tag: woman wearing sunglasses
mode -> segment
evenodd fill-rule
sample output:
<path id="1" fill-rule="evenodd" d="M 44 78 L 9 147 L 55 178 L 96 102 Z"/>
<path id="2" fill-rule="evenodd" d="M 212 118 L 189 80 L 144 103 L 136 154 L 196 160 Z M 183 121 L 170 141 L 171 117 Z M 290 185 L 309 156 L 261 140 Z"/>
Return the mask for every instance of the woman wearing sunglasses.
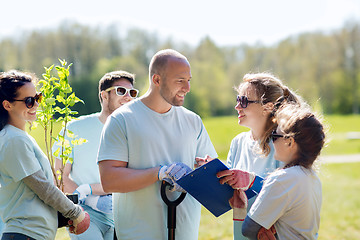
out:
<path id="1" fill-rule="evenodd" d="M 320 221 L 320 212 L 322 197 L 322 193 L 321 182 L 313 168 L 313 164 L 319 155 L 324 145 L 325 139 L 324 127 L 315 115 L 307 108 L 296 105 L 289 104 L 279 110 L 276 114 L 277 129 L 271 135 L 275 150 L 274 158 L 284 163 L 284 166 L 270 174 L 266 179 L 260 193 L 245 219 L 242 229 L 243 234 L 250 239 L 262 239 L 262 234 L 266 234 L 270 233 L 266 229 L 270 229 L 274 224 L 278 239 L 317 239 Z M 275 239 L 274 236 L 267 235 L 270 239 Z"/>
<path id="2" fill-rule="evenodd" d="M 227 166 L 231 169 L 217 173 L 221 184 L 227 183 L 236 190 L 247 190 L 254 182 L 261 183 L 246 173 L 244 176 L 244 171 L 248 172 L 252 172 L 263 178 L 276 169 L 282 164 L 274 159 L 273 143 L 270 139 L 271 134 L 275 127 L 274 118 L 274 114 L 278 106 L 286 99 L 287 101 L 301 103 L 300 98 L 290 91 L 281 81 L 271 74 L 265 73 L 258 73 L 256 74 L 247 74 L 243 77 L 243 81 L 237 89 L 238 94 L 235 108 L 238 113 L 238 123 L 242 126 L 248 127 L 250 131 L 241 133 L 232 140 L 227 159 Z M 234 210 L 234 239 L 246 239 L 241 232 L 242 224 L 246 214 L 246 207 L 250 208 L 256 197 L 247 200 L 242 191 L 235 191 L 234 196 L 243 200 L 233 202 L 234 198 L 230 201 L 235 210 L 241 208 L 244 210 L 239 212 Z M 258 193 L 261 188 L 261 184 L 254 186 L 254 190 Z M 235 196 L 237 192 L 241 196 Z"/>
<path id="3" fill-rule="evenodd" d="M 57 229 L 57 211 L 61 212 L 65 217 L 70 218 L 71 230 L 78 234 L 82 233 L 88 228 L 90 220 L 88 214 L 82 210 L 79 206 L 72 203 L 54 184 L 51 168 L 48 160 L 34 139 L 25 132 L 26 123 L 36 120 L 36 111 L 42 96 L 41 93 L 37 93 L 33 81 L 36 77 L 17 71 L 10 71 L 0 74 L 0 182 L 1 186 L 0 191 L 0 213 L 2 220 L 6 223 L 3 231 L 2 240 L 9 239 L 54 239 Z"/>

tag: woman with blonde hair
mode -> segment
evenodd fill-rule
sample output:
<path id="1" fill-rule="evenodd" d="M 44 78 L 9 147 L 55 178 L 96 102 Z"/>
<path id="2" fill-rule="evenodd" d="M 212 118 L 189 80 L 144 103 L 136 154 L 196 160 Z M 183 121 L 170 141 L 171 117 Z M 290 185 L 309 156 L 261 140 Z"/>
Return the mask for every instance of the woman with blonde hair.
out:
<path id="1" fill-rule="evenodd" d="M 238 196 L 243 201 L 229 200 L 234 210 L 234 239 L 246 239 L 241 232 L 242 224 L 246 214 L 246 208 L 250 208 L 256 197 L 248 200 L 243 192 L 251 187 L 257 194 L 261 188 L 261 182 L 256 182 L 259 184 L 253 184 L 256 179 L 246 172 L 251 172 L 260 177 L 263 178 L 281 166 L 280 162 L 275 160 L 274 153 L 273 143 L 270 137 L 272 132 L 276 127 L 274 120 L 274 115 L 281 104 L 285 102 L 292 102 L 301 105 L 302 101 L 300 97 L 295 94 L 276 77 L 269 73 L 251 73 L 245 75 L 242 82 L 237 89 L 237 103 L 235 108 L 238 113 L 238 124 L 242 126 L 248 127 L 251 131 L 239 133 L 232 141 L 227 159 L 227 166 L 231 169 L 217 173 L 221 184 L 227 183 L 235 189 L 234 197 Z M 244 209 L 238 213 L 235 209 Z"/>

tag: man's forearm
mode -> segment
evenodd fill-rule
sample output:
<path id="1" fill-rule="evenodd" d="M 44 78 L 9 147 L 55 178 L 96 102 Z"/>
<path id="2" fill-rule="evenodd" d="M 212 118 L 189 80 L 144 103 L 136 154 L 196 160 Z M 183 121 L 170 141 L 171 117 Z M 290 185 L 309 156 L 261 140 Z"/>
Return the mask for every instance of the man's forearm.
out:
<path id="1" fill-rule="evenodd" d="M 92 195 L 106 195 L 112 192 L 106 192 L 104 191 L 102 186 L 101 183 L 92 183 L 94 184 L 90 184 L 92 191 Z"/>
<path id="2" fill-rule="evenodd" d="M 99 162 L 99 167 L 102 187 L 105 192 L 121 192 L 123 193 L 135 191 L 142 189 L 158 181 L 158 172 L 161 167 L 157 167 L 145 169 L 131 169 L 126 167 L 126 164 L 127 163 L 113 160 L 107 160 Z"/>

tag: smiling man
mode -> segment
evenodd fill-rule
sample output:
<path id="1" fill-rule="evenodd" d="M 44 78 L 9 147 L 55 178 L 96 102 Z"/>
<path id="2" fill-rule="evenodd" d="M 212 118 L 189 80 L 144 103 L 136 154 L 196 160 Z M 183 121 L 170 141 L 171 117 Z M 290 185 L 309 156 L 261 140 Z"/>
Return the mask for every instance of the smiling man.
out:
<path id="1" fill-rule="evenodd" d="M 171 177 L 176 173 L 177 177 L 182 177 L 178 172 L 186 173 L 194 167 L 195 158 L 208 154 L 213 157 L 218 157 L 206 130 L 199 116 L 192 112 L 182 107 L 186 95 L 190 90 L 190 81 L 191 77 L 190 64 L 184 56 L 175 50 L 167 49 L 155 54 L 150 62 L 149 73 L 150 87 L 144 96 L 116 110 L 109 118 L 105 126 L 101 138 L 98 159 L 102 185 L 105 191 L 114 193 L 114 210 L 115 230 L 119 239 L 137 239 L 158 240 L 167 238 L 167 208 L 160 196 L 160 180 Z M 190 240 L 198 239 L 198 232 L 201 208 L 199 203 L 188 194 L 185 199 L 177 208 L 177 223 L 175 235 L 177 239 Z M 178 195 L 177 190 L 181 190 L 175 183 L 173 195 Z"/>
<path id="2" fill-rule="evenodd" d="M 105 74 L 99 81 L 99 99 L 101 107 L 101 112 L 83 116 L 69 123 L 67 128 L 79 138 L 83 138 L 88 141 L 80 145 L 74 145 L 70 157 L 73 158 L 73 163 L 67 162 L 64 169 L 63 182 L 64 180 L 64 189 L 66 193 L 75 193 L 79 194 L 80 205 L 87 210 L 90 215 L 91 223 L 88 231 L 80 235 L 69 234 L 72 240 L 112 240 L 114 232 L 113 226 L 112 199 L 111 195 L 104 191 L 100 182 L 100 177 L 97 162 L 97 156 L 101 133 L 108 116 L 118 108 L 136 98 L 138 94 L 138 90 L 133 87 L 135 80 L 135 75 L 125 71 L 114 71 Z M 56 158 L 56 169 L 60 170 L 61 159 Z M 53 148 L 53 153 L 60 147 L 56 142 Z M 67 138 L 71 143 L 71 138 Z"/>

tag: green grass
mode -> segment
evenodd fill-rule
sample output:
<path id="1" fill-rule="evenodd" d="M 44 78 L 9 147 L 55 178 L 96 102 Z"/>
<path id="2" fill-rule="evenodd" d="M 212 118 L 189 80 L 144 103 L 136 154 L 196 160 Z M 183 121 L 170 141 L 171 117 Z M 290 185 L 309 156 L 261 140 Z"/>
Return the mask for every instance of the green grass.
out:
<path id="1" fill-rule="evenodd" d="M 359 239 L 360 233 L 360 202 L 358 199 L 358 194 L 360 191 L 360 162 L 350 163 L 327 164 L 322 166 L 320 177 L 322 181 L 323 189 L 323 203 L 321 211 L 321 219 L 319 235 L 319 240 L 326 239 L 341 239 L 346 240 Z"/>
<path id="2" fill-rule="evenodd" d="M 324 121 L 328 128 L 328 146 L 324 150 L 325 155 L 350 154 L 360 153 L 360 139 L 349 139 L 348 136 L 349 132 L 360 132 L 360 115 L 350 115 L 344 116 L 334 115 L 332 116 L 326 116 Z"/>
<path id="3" fill-rule="evenodd" d="M 321 166 L 320 176 L 323 186 L 323 203 L 321 213 L 321 222 L 319 235 L 319 240 L 334 239 L 340 239 L 347 240 L 358 239 L 360 235 L 360 202 L 357 197 L 360 190 L 360 163 L 342 163 L 340 164 L 325 164 Z M 356 131 L 360 133 L 360 116 L 349 115 L 351 116 L 325 116 L 325 122 L 329 127 L 329 132 L 328 137 L 331 141 L 325 149 L 323 154 L 328 155 L 336 155 L 360 153 L 360 139 L 354 140 L 347 139 L 347 133 Z M 212 141 L 218 153 L 220 159 L 225 160 L 232 138 L 242 131 L 248 131 L 248 129 L 238 125 L 236 116 L 227 116 L 225 117 L 204 118 L 204 123 Z M 231 211 L 217 218 L 213 215 L 203 207 L 199 233 L 199 240 L 230 240 L 233 236 L 232 215 Z M 31 132 L 41 147 L 45 147 L 39 139 L 43 139 L 41 126 Z M 56 240 L 65 240 L 69 238 L 65 228 L 61 228 L 58 232 Z M 60 127 L 56 126 L 55 131 L 59 131 Z"/>

